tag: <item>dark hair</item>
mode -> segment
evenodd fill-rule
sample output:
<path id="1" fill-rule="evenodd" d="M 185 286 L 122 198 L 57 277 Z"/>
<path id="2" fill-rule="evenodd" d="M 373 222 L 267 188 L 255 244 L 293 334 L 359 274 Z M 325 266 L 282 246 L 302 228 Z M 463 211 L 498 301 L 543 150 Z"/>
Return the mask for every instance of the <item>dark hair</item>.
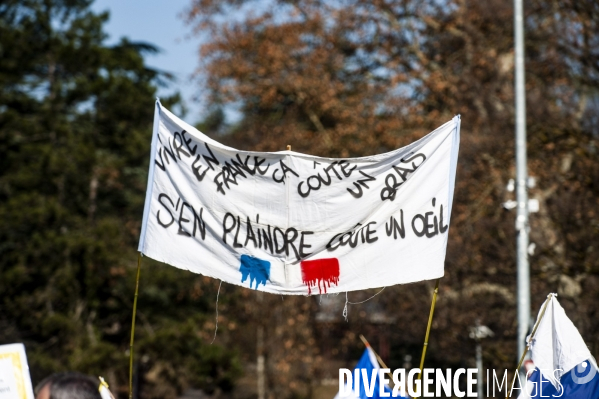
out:
<path id="1" fill-rule="evenodd" d="M 36 387 L 36 391 L 41 390 L 45 385 L 50 384 L 50 399 L 102 399 L 98 389 L 99 385 L 99 381 L 93 378 L 78 372 L 65 372 L 51 375 L 45 379 Z"/>

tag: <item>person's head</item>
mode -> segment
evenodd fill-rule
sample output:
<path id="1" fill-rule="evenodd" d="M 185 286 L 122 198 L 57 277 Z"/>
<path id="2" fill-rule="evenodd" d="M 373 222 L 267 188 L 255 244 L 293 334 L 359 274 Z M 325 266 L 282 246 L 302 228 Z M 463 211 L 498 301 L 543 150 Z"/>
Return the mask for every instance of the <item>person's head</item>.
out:
<path id="1" fill-rule="evenodd" d="M 86 375 L 76 372 L 65 372 L 51 375 L 39 383 L 36 388 L 36 399 L 102 399 L 98 389 L 99 381 Z"/>

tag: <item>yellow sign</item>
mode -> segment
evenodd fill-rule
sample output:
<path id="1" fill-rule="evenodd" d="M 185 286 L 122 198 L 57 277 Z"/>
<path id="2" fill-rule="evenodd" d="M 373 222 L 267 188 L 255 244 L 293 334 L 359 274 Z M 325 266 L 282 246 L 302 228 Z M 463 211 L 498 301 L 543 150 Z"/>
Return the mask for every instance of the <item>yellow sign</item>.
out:
<path id="1" fill-rule="evenodd" d="M 25 348 L 23 344 L 11 344 L 7 345 L 0 345 L 0 399 L 34 399 L 34 396 L 25 352 Z"/>

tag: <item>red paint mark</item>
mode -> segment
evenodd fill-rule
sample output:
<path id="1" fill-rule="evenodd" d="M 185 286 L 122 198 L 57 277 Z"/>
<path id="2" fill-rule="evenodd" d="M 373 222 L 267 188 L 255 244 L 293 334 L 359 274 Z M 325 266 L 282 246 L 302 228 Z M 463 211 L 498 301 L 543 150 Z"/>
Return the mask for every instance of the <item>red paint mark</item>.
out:
<path id="1" fill-rule="evenodd" d="M 301 266 L 303 283 L 307 285 L 309 289 L 309 294 L 311 294 L 311 286 L 318 286 L 321 295 L 323 290 L 326 294 L 326 289 L 332 284 L 338 285 L 340 272 L 339 267 L 339 263 L 337 258 L 328 258 L 324 259 L 301 261 Z"/>

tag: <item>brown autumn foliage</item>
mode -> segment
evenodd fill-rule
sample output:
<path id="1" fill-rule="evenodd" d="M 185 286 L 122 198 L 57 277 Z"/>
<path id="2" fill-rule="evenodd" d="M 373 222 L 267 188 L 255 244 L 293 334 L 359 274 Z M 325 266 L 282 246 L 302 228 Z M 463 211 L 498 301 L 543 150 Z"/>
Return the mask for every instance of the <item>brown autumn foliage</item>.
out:
<path id="1" fill-rule="evenodd" d="M 424 135 L 457 114 L 462 116 L 462 138 L 445 276 L 442 281 L 426 364 L 432 367 L 472 366 L 475 350 L 467 330 L 478 320 L 497 334 L 484 342 L 485 368 L 512 369 L 516 360 L 516 272 L 514 214 L 500 205 L 514 195 L 506 190 L 507 181 L 514 176 L 513 3 L 496 0 L 413 1 L 239 0 L 193 0 L 186 19 L 206 38 L 201 45 L 200 67 L 214 107 L 239 105 L 243 119 L 223 132 L 218 139 L 237 148 L 266 151 L 281 150 L 290 143 L 295 151 L 325 156 L 350 157 L 388 151 Z M 533 316 L 549 291 L 555 292 L 596 356 L 599 352 L 599 127 L 599 3 L 587 0 L 526 0 L 526 74 L 529 175 L 537 177 L 537 186 L 529 194 L 540 201 L 540 212 L 531 216 L 531 241 L 537 245 L 530 259 Z M 252 362 L 255 351 L 253 329 L 260 321 L 266 323 L 267 397 L 310 397 L 320 378 L 329 376 L 331 362 L 341 360 L 349 368 L 361 350 L 357 333 L 385 336 L 391 346 L 386 360 L 391 367 L 401 367 L 406 354 L 419 358 L 430 303 L 432 282 L 388 288 L 368 304 L 350 306 L 347 324 L 341 316 L 344 298 L 337 298 L 336 322 L 317 322 L 320 306 L 316 298 L 281 298 L 267 294 L 259 307 L 251 294 L 246 301 L 247 325 L 240 337 L 246 362 Z M 370 316 L 374 308 L 383 310 L 392 323 L 375 324 Z M 376 292 L 350 294 L 350 301 L 361 301 Z"/>

